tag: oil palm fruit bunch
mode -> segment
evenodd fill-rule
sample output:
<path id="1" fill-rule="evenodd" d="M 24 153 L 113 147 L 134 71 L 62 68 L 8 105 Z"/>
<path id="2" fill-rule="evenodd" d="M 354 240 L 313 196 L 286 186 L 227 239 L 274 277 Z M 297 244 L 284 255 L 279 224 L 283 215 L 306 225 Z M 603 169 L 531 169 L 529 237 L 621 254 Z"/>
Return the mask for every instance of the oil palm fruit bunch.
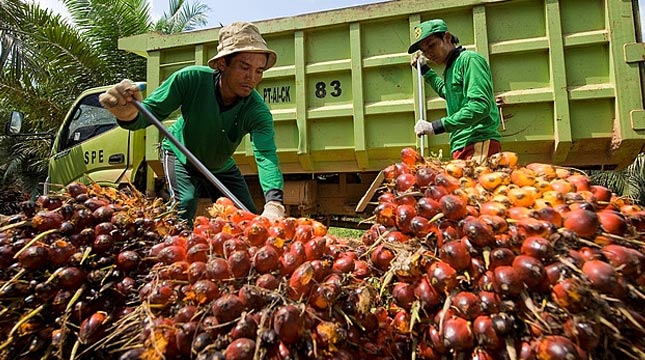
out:
<path id="1" fill-rule="evenodd" d="M 176 220 L 176 216 L 159 201 L 150 201 L 138 192 L 76 183 L 71 183 L 60 192 L 41 196 L 35 201 L 25 201 L 20 204 L 20 212 L 9 217 L 0 227 L 0 358 L 114 358 L 107 351 L 110 346 L 105 340 L 111 326 L 134 308 L 133 301 L 138 299 L 138 289 L 153 263 L 145 259 L 146 251 L 167 234 L 180 233 L 183 228 Z"/>
<path id="2" fill-rule="evenodd" d="M 384 169 L 385 185 L 374 211 L 375 224 L 363 234 L 362 242 L 371 247 L 368 252 L 373 265 L 382 273 L 384 293 L 392 295 L 388 310 L 394 321 L 403 317 L 399 331 L 410 335 L 415 356 L 421 359 L 461 358 L 486 359 L 572 359 L 604 358 L 619 354 L 620 358 L 645 359 L 645 226 L 645 210 L 601 186 L 593 185 L 583 173 L 573 169 L 538 163 L 520 165 L 517 154 L 504 152 L 491 156 L 484 165 L 462 160 L 446 162 L 421 158 L 413 148 L 404 148 L 401 154 L 401 161 Z"/>
<path id="3" fill-rule="evenodd" d="M 358 239 L 341 239 L 328 234 L 325 226 L 314 219 L 288 217 L 274 221 L 237 209 L 229 199 L 219 198 L 210 210 L 211 217 L 197 216 L 191 235 L 169 235 L 146 256 L 158 259 L 140 291 L 141 306 L 129 316 L 138 316 L 141 328 L 138 346 L 122 355 L 122 359 L 141 358 L 196 359 L 284 359 L 295 358 L 352 359 L 362 356 L 385 358 L 404 356 L 410 346 L 409 338 L 404 336 L 397 339 L 385 308 L 379 307 L 377 282 L 366 254 L 367 247 Z"/>

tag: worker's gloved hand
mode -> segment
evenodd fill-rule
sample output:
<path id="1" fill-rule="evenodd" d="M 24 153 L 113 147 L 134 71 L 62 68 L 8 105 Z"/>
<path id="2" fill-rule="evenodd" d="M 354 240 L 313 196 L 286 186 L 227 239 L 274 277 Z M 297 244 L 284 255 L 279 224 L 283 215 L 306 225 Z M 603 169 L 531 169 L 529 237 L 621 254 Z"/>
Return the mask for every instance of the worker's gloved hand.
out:
<path id="1" fill-rule="evenodd" d="M 416 69 L 418 61 L 421 66 L 422 71 L 424 67 L 428 67 L 428 60 L 423 54 L 421 51 L 418 51 L 413 54 L 412 53 L 410 65 L 414 68 Z"/>
<path id="2" fill-rule="evenodd" d="M 285 216 L 286 208 L 278 201 L 270 201 L 265 203 L 263 211 L 261 215 L 272 221 L 276 220 Z"/>
<path id="3" fill-rule="evenodd" d="M 138 112 L 137 108 L 132 104 L 132 100 L 135 99 L 141 102 L 142 98 L 141 93 L 138 86 L 128 79 L 124 79 L 119 83 L 113 86 L 104 93 L 99 96 L 100 103 L 114 115 L 118 120 L 125 121 L 131 121 L 137 118 Z"/>
<path id="4" fill-rule="evenodd" d="M 434 130 L 431 122 L 430 122 L 423 120 L 419 120 L 415 125 L 414 130 L 417 136 L 430 135 L 428 136 L 434 135 Z"/>

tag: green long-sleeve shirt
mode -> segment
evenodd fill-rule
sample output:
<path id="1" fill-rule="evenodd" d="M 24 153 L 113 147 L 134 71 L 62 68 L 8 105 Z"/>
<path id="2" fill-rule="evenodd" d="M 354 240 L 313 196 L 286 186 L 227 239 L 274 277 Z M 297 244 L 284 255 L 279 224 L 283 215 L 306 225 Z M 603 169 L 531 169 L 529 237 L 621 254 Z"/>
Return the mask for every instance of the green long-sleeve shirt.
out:
<path id="1" fill-rule="evenodd" d="M 447 116 L 440 119 L 441 126 L 450 134 L 450 149 L 451 153 L 473 143 L 488 140 L 502 140 L 498 129 L 500 122 L 499 115 L 494 96 L 490 69 L 484 58 L 476 52 L 459 48 L 455 50 L 456 58 L 450 60 L 446 66 L 443 80 L 432 68 L 424 74 L 424 78 L 436 92 L 440 96 L 446 100 L 447 108 Z"/>
<path id="2" fill-rule="evenodd" d="M 230 170 L 235 164 L 232 155 L 246 134 L 251 134 L 251 140 L 261 185 L 264 192 L 277 189 L 283 191 L 283 178 L 279 166 L 274 139 L 273 119 L 268 107 L 256 90 L 229 109 L 221 109 L 215 94 L 217 74 L 210 68 L 205 66 L 189 66 L 174 73 L 142 101 L 143 105 L 160 120 L 166 119 L 171 113 L 179 108 L 182 116 L 167 130 L 213 173 Z M 132 130 L 141 129 L 150 124 L 141 114 L 134 122 L 119 122 L 122 127 Z M 182 164 L 186 164 L 187 158 L 167 138 L 162 141 L 162 148 L 173 152 Z"/>

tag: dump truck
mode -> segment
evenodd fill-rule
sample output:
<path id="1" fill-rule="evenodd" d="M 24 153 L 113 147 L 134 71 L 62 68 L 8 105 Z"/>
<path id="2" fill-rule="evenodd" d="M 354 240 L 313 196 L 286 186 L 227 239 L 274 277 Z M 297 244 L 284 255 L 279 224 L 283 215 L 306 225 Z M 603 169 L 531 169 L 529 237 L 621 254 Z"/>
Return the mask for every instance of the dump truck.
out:
<path id="1" fill-rule="evenodd" d="M 445 1 L 399 0 L 255 22 L 269 45 L 278 55 L 277 65 L 267 71 L 257 89 L 273 113 L 278 154 L 285 181 L 285 205 L 293 216 L 314 216 L 327 219 L 330 225 L 356 221 L 356 206 L 382 169 L 399 160 L 401 148 L 421 145 L 412 128 L 424 109 L 423 118 L 431 120 L 445 116 L 445 102 L 427 85 L 424 99 L 418 95 L 416 70 L 410 66 L 409 46 L 414 26 L 429 19 L 443 18 L 464 47 L 481 53 L 490 63 L 496 99 L 503 118 L 500 127 L 503 149 L 518 153 L 523 163 L 541 162 L 586 169 L 618 169 L 630 164 L 645 147 L 645 112 L 643 104 L 645 50 L 641 37 L 637 1 L 592 0 L 451 0 Z M 98 95 L 107 88 L 85 90 L 74 103 L 54 140 L 47 183 L 60 185 L 83 179 L 114 186 L 131 184 L 153 196 L 163 192 L 163 169 L 159 156 L 160 132 L 154 127 L 136 131 L 121 129 L 112 115 L 98 103 Z M 119 48 L 147 58 L 147 91 L 152 91 L 174 71 L 190 65 L 205 65 L 216 52 L 219 27 L 171 35 L 151 33 L 119 39 Z M 260 206 L 263 201 L 250 141 L 248 136 L 233 155 Z M 425 155 L 450 159 L 447 134 L 425 140 Z M 172 116 L 164 122 L 170 124 L 177 118 Z"/>

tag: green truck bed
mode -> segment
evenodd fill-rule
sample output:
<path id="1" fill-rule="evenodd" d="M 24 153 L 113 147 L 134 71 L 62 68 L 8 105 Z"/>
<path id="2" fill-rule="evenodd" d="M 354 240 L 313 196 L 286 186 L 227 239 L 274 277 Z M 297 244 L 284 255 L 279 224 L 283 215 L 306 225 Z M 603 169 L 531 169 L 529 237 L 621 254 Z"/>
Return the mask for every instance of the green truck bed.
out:
<path id="1" fill-rule="evenodd" d="M 277 66 L 267 71 L 257 90 L 263 95 L 274 116 L 279 157 L 284 174 L 377 171 L 397 160 L 402 147 L 419 145 L 411 129 L 419 115 L 415 72 L 409 65 L 408 47 L 413 26 L 428 19 L 443 18 L 465 47 L 481 53 L 491 64 L 495 93 L 499 98 L 505 118 L 503 132 L 503 149 L 518 152 L 523 163 L 536 161 L 581 167 L 621 167 L 630 163 L 645 145 L 645 113 L 643 109 L 643 81 L 639 65 L 645 53 L 635 30 L 636 1 L 542 0 L 491 1 L 459 0 L 429 1 L 401 0 L 256 22 L 268 43 L 278 54 Z M 147 34 L 120 39 L 119 48 L 147 57 L 147 89 L 152 90 L 170 74 L 184 66 L 205 63 L 215 54 L 219 28 L 172 35 Z M 435 119 L 445 114 L 445 102 L 426 86 L 426 119 Z M 246 175 L 256 172 L 248 138 L 235 153 L 236 160 Z M 448 136 L 440 135 L 426 141 L 429 151 L 448 157 Z M 155 150 L 149 146 L 145 156 L 156 171 L 160 171 Z M 150 127 L 147 134 L 149 141 L 158 137 L 157 131 Z"/>

